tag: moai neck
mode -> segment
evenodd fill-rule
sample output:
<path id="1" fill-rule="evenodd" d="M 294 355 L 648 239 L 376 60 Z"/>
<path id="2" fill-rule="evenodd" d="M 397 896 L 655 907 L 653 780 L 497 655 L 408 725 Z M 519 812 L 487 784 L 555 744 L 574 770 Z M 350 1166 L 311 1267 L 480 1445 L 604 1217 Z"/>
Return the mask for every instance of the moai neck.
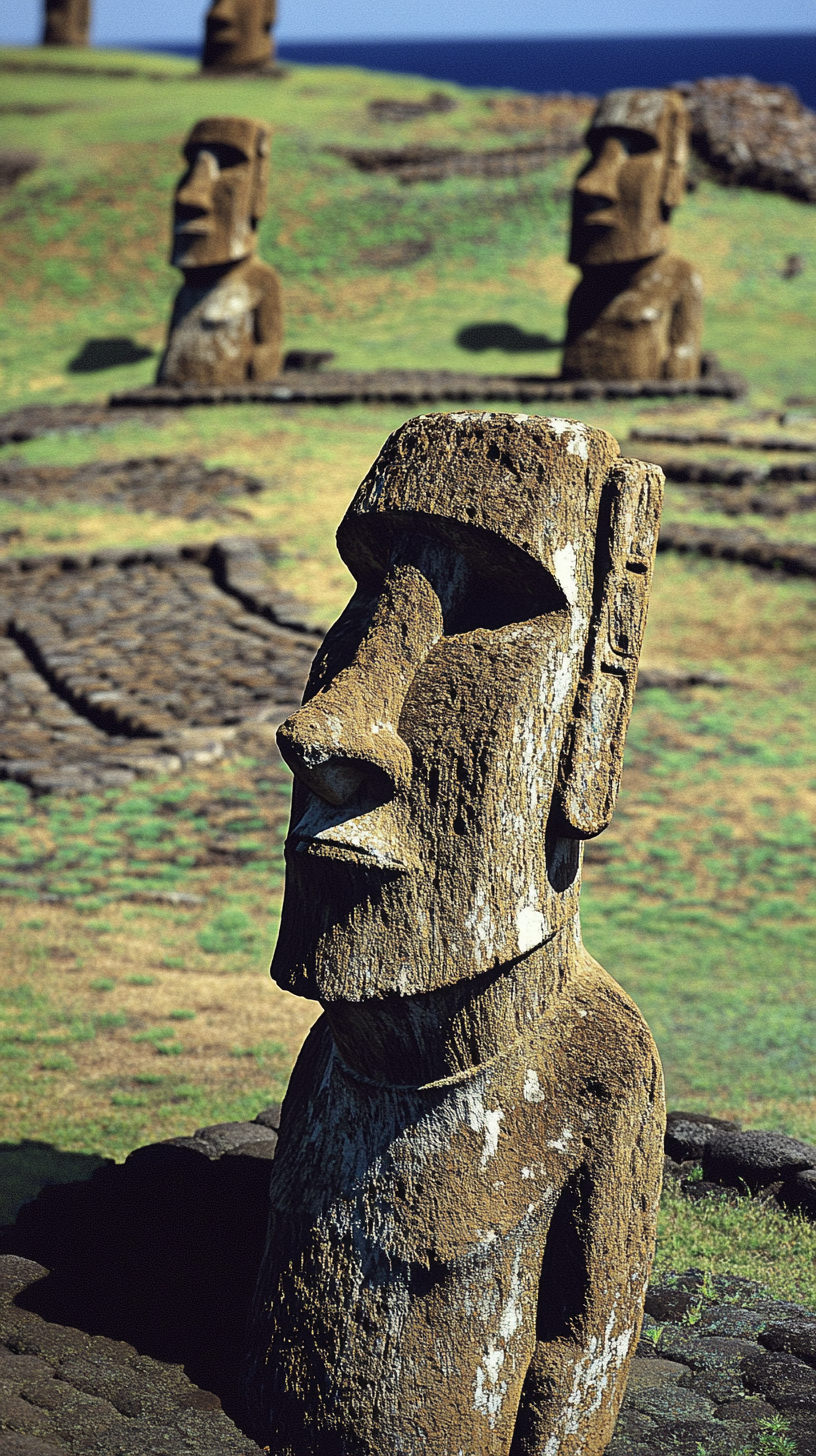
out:
<path id="1" fill-rule="evenodd" d="M 214 288 L 227 274 L 248 261 L 248 256 L 243 258 L 205 267 L 185 268 L 181 269 L 186 286 L 204 290 Z"/>
<path id="2" fill-rule="evenodd" d="M 575 976 L 582 954 L 578 916 L 560 929 L 546 944 L 512 962 L 472 977 L 464 967 L 461 981 L 436 991 L 406 996 L 393 995 L 359 1002 L 337 1001 L 324 1005 L 339 1056 L 354 1073 L 385 1085 L 423 1085 L 464 1073 L 501 1054 L 547 1014 Z"/>
<path id="3" fill-rule="evenodd" d="M 628 288 L 638 274 L 662 255 L 658 253 L 649 256 L 610 264 L 580 264 L 583 280 L 591 282 L 599 291 L 615 296 Z"/>

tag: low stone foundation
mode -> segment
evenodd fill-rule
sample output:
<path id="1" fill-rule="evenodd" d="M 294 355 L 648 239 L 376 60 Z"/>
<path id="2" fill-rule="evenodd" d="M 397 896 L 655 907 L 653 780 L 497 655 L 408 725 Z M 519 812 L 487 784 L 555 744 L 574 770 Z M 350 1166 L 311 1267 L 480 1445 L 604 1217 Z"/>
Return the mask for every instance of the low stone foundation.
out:
<path id="1" fill-rule="evenodd" d="M 240 1360 L 245 1321 L 266 1234 L 268 1178 L 277 1140 L 279 1109 L 273 1105 L 250 1123 L 229 1123 L 135 1150 L 123 1165 L 105 1163 L 88 1181 L 49 1186 L 21 1209 L 14 1225 L 0 1230 L 0 1456 L 52 1456 L 67 1450 L 78 1456 L 182 1456 L 252 1456 L 259 1449 L 240 1432 Z M 775 1300 L 759 1284 L 734 1276 L 709 1276 L 695 1269 L 654 1280 L 647 1296 L 645 1324 L 609 1456 L 731 1456 L 756 1446 L 766 1421 L 786 1420 L 798 1456 L 816 1456 L 816 1313 L 795 1302 Z M 816 1196 L 810 1199 L 816 1149 L 780 1134 L 741 1130 L 735 1122 L 675 1111 L 668 1118 L 666 1171 L 690 1197 L 760 1195 L 816 1215 Z"/>

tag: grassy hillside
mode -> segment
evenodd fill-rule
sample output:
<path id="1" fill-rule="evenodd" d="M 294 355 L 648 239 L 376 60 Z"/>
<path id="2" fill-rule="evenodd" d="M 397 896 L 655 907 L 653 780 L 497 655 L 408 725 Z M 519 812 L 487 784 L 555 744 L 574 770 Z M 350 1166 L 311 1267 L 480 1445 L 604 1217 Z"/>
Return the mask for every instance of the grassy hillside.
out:
<path id="1" fill-rule="evenodd" d="M 485 94 L 445 86 L 458 109 L 399 126 L 371 121 L 365 103 L 376 96 L 423 98 L 431 87 L 422 79 L 293 66 L 282 80 L 202 81 L 186 61 L 93 51 L 75 57 L 82 66 L 136 70 L 129 78 L 3 70 L 2 145 L 38 149 L 43 165 L 0 199 L 1 406 L 96 397 L 153 378 L 156 356 L 88 373 L 70 366 L 89 341 L 122 338 L 157 352 L 179 275 L 167 263 L 171 197 L 185 131 L 203 114 L 254 114 L 274 124 L 272 185 L 259 248 L 284 277 L 288 347 L 333 348 L 338 367 L 413 366 L 555 372 L 557 348 L 469 353 L 456 339 L 469 324 L 502 322 L 557 342 L 576 272 L 564 262 L 570 184 L 579 155 L 515 180 L 460 179 L 409 186 L 356 172 L 328 146 L 436 143 L 483 149 L 530 137 L 498 131 Z M 192 779 L 69 799 L 0 784 L 0 919 L 8 953 L 0 977 L 1 1177 L 10 1203 L 43 1171 L 16 1144 L 30 1137 L 82 1152 L 121 1155 L 142 1141 L 251 1111 L 280 1092 L 315 1009 L 272 989 L 265 973 L 277 921 L 286 788 L 279 765 L 260 757 L 207 768 Z M 670 1102 L 816 1138 L 814 671 L 816 586 L 735 566 L 663 556 L 658 561 L 645 664 L 720 668 L 730 686 L 638 694 L 616 822 L 588 857 L 583 905 L 587 946 L 637 999 L 653 1026 L 665 1064 Z M 574 412 L 625 440 L 632 425 L 739 425 L 743 432 L 772 430 L 786 395 L 816 396 L 813 210 L 787 199 L 701 183 L 675 215 L 676 248 L 698 265 L 706 283 L 705 345 L 750 379 L 747 401 L 584 405 Z M 262 476 L 246 529 L 280 540 L 279 581 L 330 615 L 344 603 L 350 583 L 332 534 L 351 494 L 387 434 L 410 412 L 396 407 L 243 406 L 170 413 L 159 427 L 120 420 L 96 433 L 56 436 L 0 451 L 33 464 L 188 452 Z M 0 531 L 18 532 L 12 551 L 213 538 L 215 525 L 81 506 L 0 505 Z M 672 1216 L 685 1258 L 726 1259 L 740 1233 L 688 1208 Z M 99 890 L 100 865 L 202 898 L 183 907 L 124 904 Z M 791 1275 L 789 1235 L 746 1228 L 743 1269 L 776 1259 L 779 1286 L 806 1288 L 805 1264 Z M 231 869 L 199 864 L 196 853 L 228 818 L 245 849 Z M 750 523 L 780 537 L 815 539 L 816 512 Z M 688 491 L 669 487 L 666 516 L 722 524 Z M 71 56 L 4 50 L 0 65 L 71 64 Z M 802 276 L 782 280 L 784 257 L 798 251 L 806 261 Z M 794 428 L 816 440 L 816 405 Z M 426 249 L 417 261 L 400 263 L 409 242 Z M 55 108 L 39 115 L 11 114 L 12 106 Z"/>
<path id="2" fill-rule="evenodd" d="M 70 374 L 69 365 L 88 338 L 121 335 L 158 350 L 178 275 L 167 263 L 171 193 L 180 169 L 179 148 L 187 129 L 202 115 L 226 113 L 262 116 L 275 127 L 269 209 L 260 229 L 260 253 L 281 271 L 285 284 L 288 347 L 331 347 L 341 367 L 507 367 L 508 357 L 493 349 L 475 356 L 456 346 L 459 330 L 478 321 L 511 321 L 530 334 L 562 336 L 564 304 L 578 274 L 564 260 L 570 182 L 579 157 L 516 179 L 459 178 L 404 187 L 392 177 L 362 174 L 326 149 L 332 146 L 430 144 L 485 149 L 528 139 L 529 133 L 499 131 L 486 93 L 447 86 L 458 108 L 397 126 L 371 120 L 365 103 L 378 96 L 422 98 L 429 89 L 420 79 L 384 76 L 353 69 L 290 67 L 283 80 L 201 80 L 190 62 L 92 52 L 93 65 L 135 65 L 143 74 L 124 79 L 10 71 L 4 74 L 3 145 L 34 147 L 44 163 L 0 203 L 3 261 L 0 296 L 4 319 L 0 385 L 7 400 L 92 397 L 112 387 L 145 382 L 153 375 L 153 360 L 92 375 Z M 768 396 L 816 390 L 816 366 L 810 341 L 816 322 L 816 300 L 808 267 L 816 266 L 811 210 L 785 198 L 720 188 L 704 181 L 675 214 L 676 248 L 699 266 L 706 286 L 706 343 L 730 366 L 748 370 L 756 387 Z M 521 363 L 537 370 L 558 367 L 556 351 L 522 354 Z M 790 281 L 780 277 L 785 255 L 802 253 L 806 272 Z M 32 103 L 63 108 L 39 117 L 9 115 L 10 106 Z M 409 242 L 430 249 L 419 260 L 399 266 L 400 249 Z M 0 66 L 30 61 L 32 53 L 2 50 Z"/>

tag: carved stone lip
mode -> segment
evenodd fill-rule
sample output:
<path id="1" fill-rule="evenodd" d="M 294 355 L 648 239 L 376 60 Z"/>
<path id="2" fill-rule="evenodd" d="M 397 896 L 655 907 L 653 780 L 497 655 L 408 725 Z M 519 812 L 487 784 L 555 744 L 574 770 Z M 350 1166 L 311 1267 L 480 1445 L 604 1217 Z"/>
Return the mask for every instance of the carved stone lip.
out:
<path id="1" fill-rule="evenodd" d="M 284 848 L 286 854 L 307 854 L 311 857 L 336 860 L 345 863 L 358 863 L 363 866 L 389 872 L 406 873 L 413 868 L 411 864 L 378 847 L 372 848 L 339 839 L 333 840 L 323 835 L 317 837 L 294 833 L 287 838 Z"/>
<path id="2" fill-rule="evenodd" d="M 377 804 L 366 799 L 364 790 L 342 806 L 332 806 L 311 792 L 302 816 L 292 828 L 284 846 L 286 859 L 301 855 L 352 864 L 386 873 L 406 873 L 420 868 L 419 852 L 412 852 L 411 836 L 403 831 L 391 801 Z"/>

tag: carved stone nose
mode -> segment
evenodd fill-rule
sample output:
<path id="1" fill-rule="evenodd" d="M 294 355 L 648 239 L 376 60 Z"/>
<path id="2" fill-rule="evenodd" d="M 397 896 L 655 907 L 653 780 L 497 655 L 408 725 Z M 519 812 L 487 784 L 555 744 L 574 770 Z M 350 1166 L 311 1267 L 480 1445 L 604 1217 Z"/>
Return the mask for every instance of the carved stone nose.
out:
<path id="1" fill-rule="evenodd" d="M 210 152 L 202 150 L 198 154 L 187 178 L 177 190 L 176 200 L 183 205 L 208 209 L 211 203 L 211 194 L 212 186 L 218 174 L 218 167 L 215 159 Z"/>
<path id="2" fill-rule="evenodd" d="M 576 180 L 575 191 L 592 196 L 600 196 L 613 201 L 618 200 L 618 176 L 625 154 L 617 139 L 607 138 L 593 164 L 587 172 Z"/>
<path id="3" fill-rule="evenodd" d="M 399 734 L 398 725 L 403 702 L 417 670 L 444 630 L 439 595 L 425 574 L 412 564 L 395 566 L 386 579 L 370 627 L 358 648 L 354 661 L 280 727 L 277 736 L 280 752 L 293 773 L 314 792 L 334 806 L 346 803 L 366 779 L 389 796 L 410 786 L 412 775 L 411 751 Z"/>
<path id="4" fill-rule="evenodd" d="M 353 796 L 365 779 L 373 780 L 379 789 L 385 789 L 389 796 L 410 786 L 412 771 L 411 751 L 386 716 L 388 706 L 381 701 L 379 714 L 375 704 L 360 695 L 358 684 L 338 682 L 332 688 L 314 698 L 280 727 L 277 738 L 282 756 L 294 774 L 314 792 L 332 805 L 341 805 Z"/>

